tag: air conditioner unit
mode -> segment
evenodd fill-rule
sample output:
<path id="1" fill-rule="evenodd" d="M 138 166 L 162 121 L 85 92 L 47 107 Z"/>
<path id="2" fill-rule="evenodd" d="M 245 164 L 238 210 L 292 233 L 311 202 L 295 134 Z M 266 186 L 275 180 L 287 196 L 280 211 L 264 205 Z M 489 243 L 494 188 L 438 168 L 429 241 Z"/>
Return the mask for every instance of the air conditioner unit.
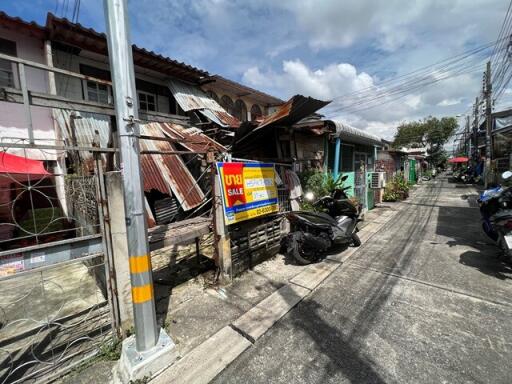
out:
<path id="1" fill-rule="evenodd" d="M 384 172 L 370 172 L 370 188 L 375 189 L 380 189 L 385 187 L 386 181 L 386 173 Z"/>

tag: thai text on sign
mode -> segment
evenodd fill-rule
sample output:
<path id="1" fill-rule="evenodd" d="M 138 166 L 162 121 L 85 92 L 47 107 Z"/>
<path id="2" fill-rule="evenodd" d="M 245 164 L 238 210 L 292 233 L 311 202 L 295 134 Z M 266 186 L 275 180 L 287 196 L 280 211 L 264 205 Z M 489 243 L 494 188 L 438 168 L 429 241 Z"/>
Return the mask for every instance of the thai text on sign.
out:
<path id="1" fill-rule="evenodd" d="M 250 163 L 235 162 L 231 163 L 217 163 L 217 167 L 223 193 L 223 204 L 225 220 L 226 224 L 231 224 L 261 216 L 279 211 L 275 169 L 273 164 L 265 163 Z"/>

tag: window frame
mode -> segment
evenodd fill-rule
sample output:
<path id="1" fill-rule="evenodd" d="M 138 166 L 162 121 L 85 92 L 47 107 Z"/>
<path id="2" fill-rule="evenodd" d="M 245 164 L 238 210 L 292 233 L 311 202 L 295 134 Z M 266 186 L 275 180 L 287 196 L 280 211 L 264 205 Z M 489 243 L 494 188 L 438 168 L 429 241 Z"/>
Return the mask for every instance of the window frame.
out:
<path id="1" fill-rule="evenodd" d="M 99 89 L 100 86 L 105 86 L 107 90 L 107 104 L 109 105 L 113 105 L 113 95 L 112 88 L 110 85 L 100 84 L 95 82 L 91 80 L 84 80 L 86 79 L 82 80 L 82 84 L 84 100 L 104 104 L 106 104 L 101 101 L 100 102 L 99 94 L 100 90 Z M 89 96 L 89 83 L 95 84 L 96 88 L 96 92 L 98 95 L 98 99 L 96 100 L 91 100 Z"/>
<path id="2" fill-rule="evenodd" d="M 10 73 L 10 83 L 4 85 L 0 83 L 0 87 L 5 88 L 12 88 L 19 89 L 20 87 L 18 74 L 17 67 L 16 63 L 4 59 L 0 59 L 4 62 L 8 63 L 10 67 L 10 71 L 7 69 L 2 68 L 1 71 L 8 73 Z M 4 50 L 0 50 L 0 54 L 1 53 L 12 56 L 17 57 L 17 42 L 15 41 L 3 38 L 0 39 L 10 43 L 13 45 L 13 51 Z"/>
<path id="3" fill-rule="evenodd" d="M 158 100 L 157 95 L 149 92 L 137 90 L 137 94 L 139 111 L 147 113 L 148 112 L 158 112 Z M 146 99 L 145 103 L 147 107 L 148 105 L 149 107 L 149 102 L 147 101 L 147 97 L 149 96 L 153 97 L 154 100 L 152 104 L 153 104 L 154 108 L 155 109 L 151 110 L 147 108 L 142 108 L 141 103 L 141 95 L 143 95 Z"/>

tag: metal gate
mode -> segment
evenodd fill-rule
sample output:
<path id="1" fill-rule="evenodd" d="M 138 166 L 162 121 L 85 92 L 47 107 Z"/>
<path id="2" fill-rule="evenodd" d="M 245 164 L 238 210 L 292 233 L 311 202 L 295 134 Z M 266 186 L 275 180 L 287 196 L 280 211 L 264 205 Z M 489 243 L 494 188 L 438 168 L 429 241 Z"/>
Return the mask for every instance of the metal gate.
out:
<path id="1" fill-rule="evenodd" d="M 90 171 L 64 176 L 56 146 L 16 145 L 1 143 L 0 150 L 0 383 L 38 382 L 49 380 L 98 353 L 99 347 L 113 336 L 114 311 L 109 303 L 110 282 L 105 271 L 108 267 L 103 232 L 103 205 L 105 200 L 98 163 L 88 152 Z"/>

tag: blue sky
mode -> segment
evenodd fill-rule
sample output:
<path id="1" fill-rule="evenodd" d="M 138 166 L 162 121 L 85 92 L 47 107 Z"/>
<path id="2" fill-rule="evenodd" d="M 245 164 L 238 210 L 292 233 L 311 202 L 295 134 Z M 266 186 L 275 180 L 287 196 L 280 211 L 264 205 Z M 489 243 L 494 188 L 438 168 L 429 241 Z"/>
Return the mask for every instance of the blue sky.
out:
<path id="1" fill-rule="evenodd" d="M 173 0 L 129 0 L 132 39 L 135 44 L 271 93 L 285 99 L 298 92 L 327 100 L 371 86 L 377 86 L 388 78 L 406 73 L 496 39 L 508 5 L 508 0 L 441 0 L 435 1 L 389 0 L 385 1 L 367 0 L 266 0 L 254 1 L 200 0 L 191 1 Z M 356 113 L 337 110 L 336 115 L 353 125 L 388 138 L 392 137 L 396 126 L 402 121 L 421 118 L 430 115 L 443 116 L 464 113 L 478 94 L 482 75 L 478 70 L 417 91 L 399 100 Z M 71 17 L 74 0 L 3 0 L 0 9 L 7 13 L 44 24 L 47 11 L 55 12 L 59 16 Z M 82 0 L 79 22 L 100 31 L 105 31 L 102 0 Z"/>

